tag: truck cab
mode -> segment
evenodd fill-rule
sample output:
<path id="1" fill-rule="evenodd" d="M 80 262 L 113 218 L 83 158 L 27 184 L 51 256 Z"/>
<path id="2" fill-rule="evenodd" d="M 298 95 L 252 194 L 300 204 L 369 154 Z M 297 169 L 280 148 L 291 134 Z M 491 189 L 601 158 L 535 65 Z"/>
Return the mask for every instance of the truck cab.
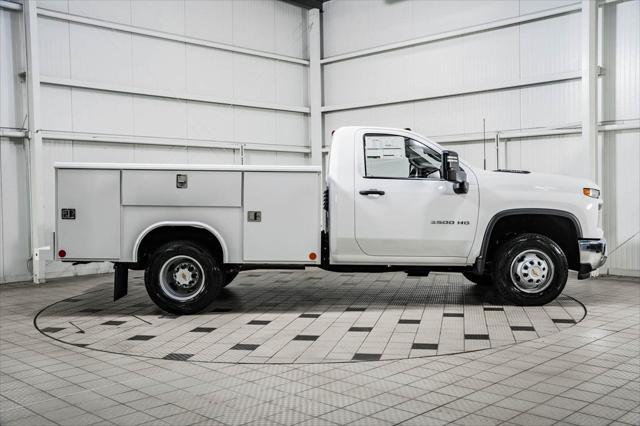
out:
<path id="1" fill-rule="evenodd" d="M 570 269 L 578 272 L 578 278 L 586 278 L 606 260 L 606 245 L 600 225 L 601 191 L 593 182 L 578 178 L 532 173 L 520 170 L 479 170 L 440 145 L 406 129 L 350 126 L 334 131 L 324 185 L 321 168 L 309 166 L 179 165 L 61 163 L 56 165 L 56 260 L 77 262 L 110 261 L 115 264 L 114 300 L 126 294 L 128 269 L 144 269 L 146 290 L 157 305 L 167 311 L 180 314 L 196 313 L 207 307 L 241 270 L 263 268 L 298 268 L 313 266 L 335 271 L 400 271 L 425 275 L 432 271 L 461 272 L 476 285 L 493 285 L 506 300 L 519 305 L 543 305 L 562 293 Z"/>

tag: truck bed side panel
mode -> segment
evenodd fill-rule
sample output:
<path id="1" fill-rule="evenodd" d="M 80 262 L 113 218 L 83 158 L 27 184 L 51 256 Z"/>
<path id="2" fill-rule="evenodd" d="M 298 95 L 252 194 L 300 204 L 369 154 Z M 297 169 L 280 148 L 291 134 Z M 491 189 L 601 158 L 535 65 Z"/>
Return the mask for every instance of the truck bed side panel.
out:
<path id="1" fill-rule="evenodd" d="M 57 248 L 66 250 L 67 258 L 80 259 L 109 260 L 116 260 L 120 258 L 120 170 L 102 170 L 58 169 L 57 174 L 56 214 L 57 230 Z M 73 209 L 75 218 L 61 218 L 62 209 Z"/>
<path id="2" fill-rule="evenodd" d="M 321 189 L 319 173 L 273 172 L 246 172 L 244 178 L 244 226 L 243 247 L 244 261 L 251 263 L 320 263 L 320 213 Z M 312 251 L 316 256 L 315 260 L 309 257 Z M 255 216 L 259 212 L 259 219 Z"/>
<path id="3" fill-rule="evenodd" d="M 122 205 L 153 206 L 164 206 L 241 207 L 241 172 L 213 171 L 202 171 L 138 170 L 122 170 Z M 177 181 L 179 175 L 185 180 L 185 184 L 179 188 Z"/>

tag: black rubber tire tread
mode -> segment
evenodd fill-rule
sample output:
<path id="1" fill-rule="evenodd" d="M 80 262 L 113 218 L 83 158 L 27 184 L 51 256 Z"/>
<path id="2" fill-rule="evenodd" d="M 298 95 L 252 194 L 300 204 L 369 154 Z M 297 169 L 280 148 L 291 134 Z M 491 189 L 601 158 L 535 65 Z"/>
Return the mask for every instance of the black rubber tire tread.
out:
<path id="1" fill-rule="evenodd" d="M 218 295 L 223 286 L 223 273 L 218 262 L 208 250 L 196 243 L 188 241 L 176 241 L 162 245 L 152 253 L 145 271 L 145 286 L 148 294 L 155 304 L 163 310 L 176 315 L 195 314 L 202 311 L 211 304 Z M 205 289 L 195 298 L 185 302 L 178 302 L 165 295 L 160 286 L 159 275 L 162 266 L 167 260 L 177 255 L 187 255 L 197 260 L 204 270 L 205 280 Z"/>
<path id="2" fill-rule="evenodd" d="M 468 280 L 478 285 L 483 286 L 492 286 L 493 284 L 493 280 L 491 276 L 487 274 L 481 275 L 474 274 L 469 272 L 462 272 L 463 276 Z"/>
<path id="3" fill-rule="evenodd" d="M 496 288 L 501 296 L 508 301 L 517 305 L 526 306 L 537 306 L 546 304 L 552 301 L 561 294 L 566 284 L 568 276 L 568 264 L 565 253 L 553 240 L 543 235 L 532 233 L 528 233 L 517 236 L 503 244 L 496 252 L 493 273 L 493 279 Z M 527 293 L 520 290 L 512 283 L 510 268 L 513 258 L 526 249 L 536 249 L 545 253 L 553 261 L 554 273 L 551 284 L 545 289 L 538 293 Z"/>
<path id="4" fill-rule="evenodd" d="M 226 271 L 222 274 L 224 275 L 222 288 L 227 286 L 236 278 L 240 271 L 234 270 L 231 271 Z"/>

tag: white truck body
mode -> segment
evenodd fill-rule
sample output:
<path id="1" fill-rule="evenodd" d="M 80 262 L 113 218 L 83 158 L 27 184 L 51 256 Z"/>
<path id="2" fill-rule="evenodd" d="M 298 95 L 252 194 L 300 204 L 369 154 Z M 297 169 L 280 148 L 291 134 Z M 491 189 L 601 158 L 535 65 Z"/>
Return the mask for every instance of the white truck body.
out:
<path id="1" fill-rule="evenodd" d="M 601 192 L 594 183 L 584 179 L 507 170 L 487 171 L 476 169 L 428 139 L 408 130 L 371 127 L 344 127 L 334 131 L 326 179 L 326 193 L 323 201 L 321 168 L 308 166 L 255 166 L 56 163 L 56 210 L 55 251 L 57 260 L 80 262 L 108 260 L 125 269 L 147 268 L 147 274 L 157 280 L 160 273 L 165 273 L 165 288 L 176 284 L 179 294 L 202 278 L 204 272 L 187 277 L 191 264 L 176 262 L 174 275 L 154 270 L 153 258 L 160 256 L 159 247 L 174 240 L 193 240 L 216 260 L 210 267 L 232 275 L 242 268 L 319 266 L 331 270 L 391 270 L 420 271 L 443 270 L 463 272 L 471 281 L 488 276 L 497 281 L 531 281 L 532 266 L 541 295 L 561 269 L 559 292 L 565 286 L 567 269 L 577 270 L 581 279 L 604 263 L 606 246 L 600 226 Z M 522 235 L 536 241 L 509 265 L 500 263 L 497 253 L 526 243 L 515 238 Z M 523 297 L 529 297 L 533 287 L 523 286 Z M 501 278 L 498 267 L 509 271 Z M 178 312 L 196 312 L 188 309 L 174 309 Z M 147 289 L 155 285 L 147 279 Z M 194 260 L 197 270 L 203 266 Z"/>
<path id="2" fill-rule="evenodd" d="M 223 262 L 237 264 L 318 264 L 320 260 L 321 194 L 321 175 L 319 167 L 273 166 L 224 166 L 133 164 L 57 163 L 56 168 L 56 248 L 67 251 L 64 260 L 83 261 L 105 261 L 134 263 L 138 261 L 138 250 L 143 239 L 155 229 L 168 226 L 199 227 L 214 235 L 222 245 Z M 75 219 L 63 219 L 61 209 L 75 209 Z M 177 175 L 187 176 L 186 187 L 177 188 Z M 249 220 L 248 215 L 254 211 L 260 212 L 260 221 Z M 311 252 L 318 254 L 315 262 L 308 259 Z"/>

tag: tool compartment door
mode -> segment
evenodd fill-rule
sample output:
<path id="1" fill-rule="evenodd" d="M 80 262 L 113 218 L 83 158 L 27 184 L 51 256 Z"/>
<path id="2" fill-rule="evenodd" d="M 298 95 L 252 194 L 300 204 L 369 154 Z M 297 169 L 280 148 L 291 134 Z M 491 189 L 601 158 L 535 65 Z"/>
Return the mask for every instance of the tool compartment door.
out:
<path id="1" fill-rule="evenodd" d="M 319 173 L 299 172 L 245 172 L 244 183 L 243 224 L 244 222 L 243 249 L 244 261 L 250 263 L 304 263 L 308 264 L 320 262 L 320 193 L 321 189 Z M 315 259 L 310 258 L 310 253 L 315 253 Z"/>
<path id="2" fill-rule="evenodd" d="M 56 204 L 56 250 L 63 249 L 67 252 L 66 259 L 91 260 L 116 260 L 120 258 L 120 170 L 65 169 L 57 169 Z"/>

